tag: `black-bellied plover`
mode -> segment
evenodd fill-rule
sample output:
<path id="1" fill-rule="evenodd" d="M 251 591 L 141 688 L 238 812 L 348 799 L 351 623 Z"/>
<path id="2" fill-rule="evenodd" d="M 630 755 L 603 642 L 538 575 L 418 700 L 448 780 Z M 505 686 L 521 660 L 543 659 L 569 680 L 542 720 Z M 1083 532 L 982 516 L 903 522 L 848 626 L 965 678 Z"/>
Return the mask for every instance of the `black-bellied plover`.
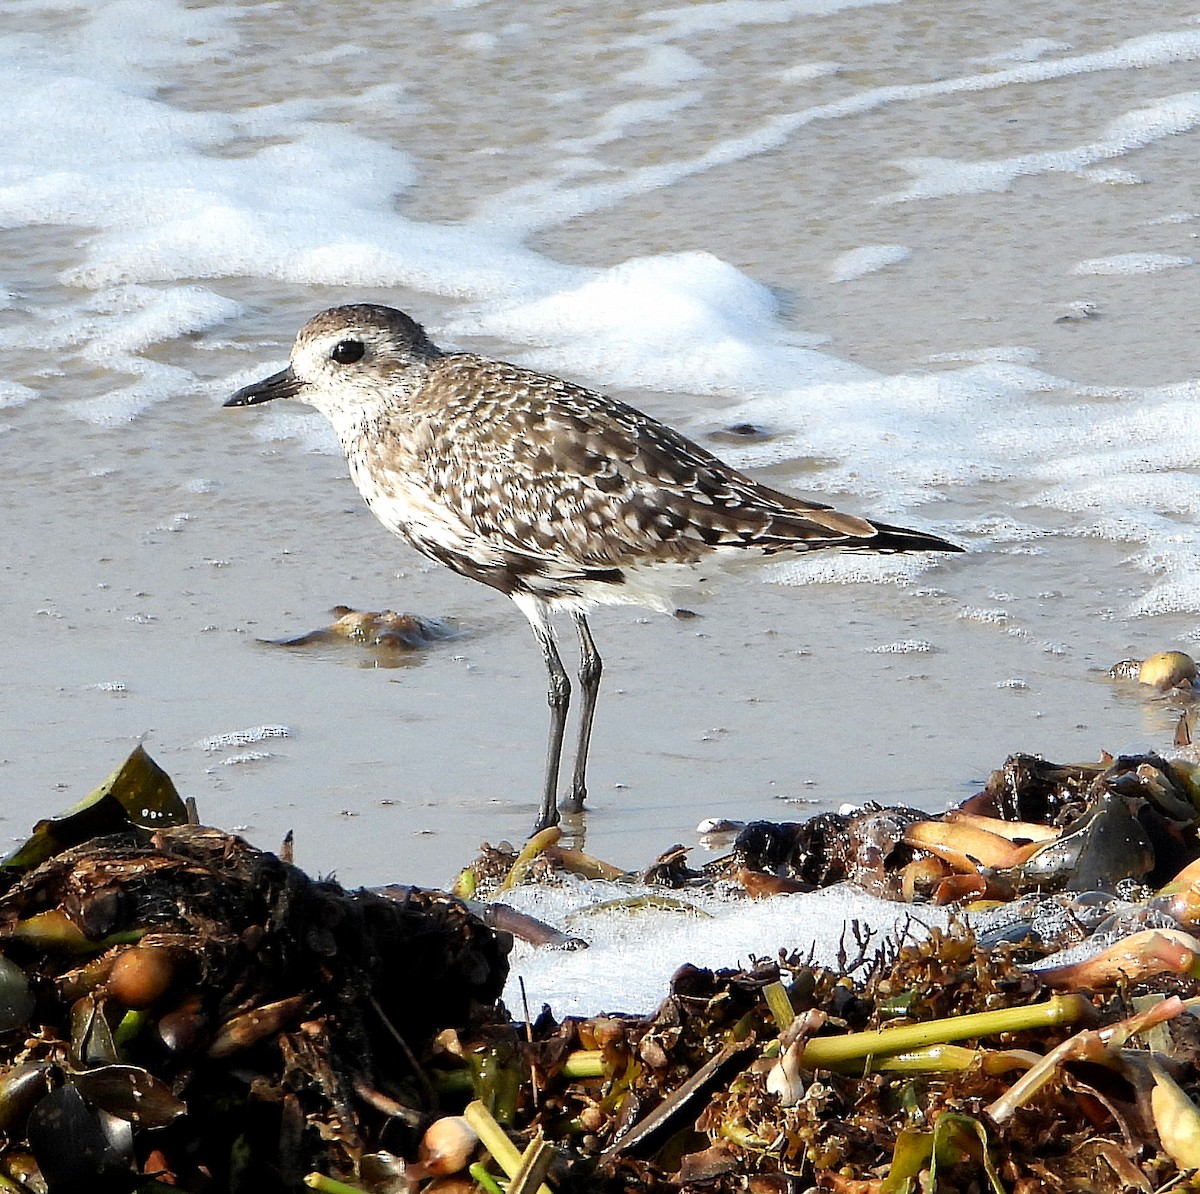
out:
<path id="1" fill-rule="evenodd" d="M 962 550 L 943 538 L 850 515 L 761 485 L 669 427 L 623 403 L 559 378 L 469 353 L 441 351 L 410 316 L 382 305 L 358 304 L 324 310 L 300 329 L 287 369 L 236 392 L 226 406 L 247 406 L 278 398 L 298 399 L 330 419 L 346 452 L 353 481 L 381 522 L 426 555 L 509 596 L 530 622 L 548 668 L 551 721 L 538 829 L 559 822 L 558 777 L 571 688 L 550 623 L 554 611 L 570 612 L 580 639 L 582 701 L 572 782 L 562 810 L 579 811 L 586 795 L 586 765 L 602 665 L 588 626 L 587 612 L 593 605 L 633 603 L 670 611 L 669 593 L 705 559 L 720 554 L 844 548 L 882 552 Z"/>

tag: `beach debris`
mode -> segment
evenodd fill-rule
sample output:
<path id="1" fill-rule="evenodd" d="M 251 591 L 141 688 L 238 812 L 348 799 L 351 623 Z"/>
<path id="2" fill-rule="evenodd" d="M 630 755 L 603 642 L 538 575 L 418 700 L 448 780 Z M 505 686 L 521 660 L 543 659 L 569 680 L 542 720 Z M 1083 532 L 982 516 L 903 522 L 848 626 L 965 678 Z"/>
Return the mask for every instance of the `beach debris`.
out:
<path id="1" fill-rule="evenodd" d="M 880 945 L 873 957 L 865 935 L 828 971 L 794 955 L 737 972 L 679 971 L 667 1000 L 652 1017 L 555 1023 L 544 1009 L 529 1057 L 570 1057 L 568 1065 L 535 1066 L 536 1110 L 517 1097 L 513 1124 L 555 1140 L 567 1161 L 571 1189 L 775 1191 L 816 1187 L 852 1194 L 914 1194 L 918 1189 L 1013 1191 L 1032 1189 L 1151 1192 L 1187 1175 L 1199 1110 L 1189 1096 L 1200 1084 L 1200 1030 L 1190 1008 L 1200 1005 L 1200 863 L 1193 764 L 1146 754 L 1069 766 L 1013 755 L 978 794 L 944 815 L 866 808 L 793 825 L 753 824 L 730 856 L 695 870 L 672 847 L 649 872 L 682 888 L 735 881 L 750 895 L 855 879 L 891 899 L 931 899 L 953 879 L 977 885 L 991 902 L 925 939 Z M 523 861 L 526 882 L 559 882 L 549 850 Z M 576 1134 L 553 1136 L 561 1124 L 576 1125 Z M 496 875 L 511 874 L 514 850 Z"/>
<path id="2" fill-rule="evenodd" d="M 120 767 L 97 788 L 64 814 L 37 822 L 28 840 L 0 863 L 0 872 L 17 873 L 27 870 L 61 850 L 106 832 L 135 828 L 152 829 L 187 824 L 188 812 L 169 777 L 139 744 Z"/>
<path id="3" fill-rule="evenodd" d="M 184 1190 L 277 1191 L 296 1188 L 308 1170 L 357 1179 L 363 1156 L 385 1146 L 414 1158 L 424 1129 L 443 1114 L 421 1062 L 436 1034 L 494 1016 L 507 971 L 508 936 L 486 927 L 459 902 L 445 894 L 410 888 L 401 901 L 310 879 L 296 868 L 232 835 L 191 823 L 163 773 L 140 748 L 101 788 L 67 816 L 42 822 L 0 870 L 0 1082 L 0 1188 L 52 1193 L 127 1191 L 152 1179 Z"/>
<path id="4" fill-rule="evenodd" d="M 1181 651 L 1156 652 L 1143 660 L 1130 659 L 1122 660 L 1110 668 L 1108 675 L 1115 679 L 1132 679 L 1161 691 L 1176 689 L 1190 690 L 1195 686 L 1197 678 L 1197 663 L 1192 657 Z"/>
<path id="5" fill-rule="evenodd" d="M 545 835 L 522 850 L 491 846 L 459 879 L 466 898 L 400 885 L 348 893 L 234 837 L 194 823 L 148 758 L 134 758 L 93 795 L 91 821 L 47 821 L 0 871 L 0 1189 L 31 1194 L 149 1190 L 274 1194 L 304 1186 L 331 1194 L 780 1194 L 812 1188 L 859 1194 L 1157 1190 L 1184 1180 L 1200 1162 L 1200 975 L 1200 858 L 1190 765 L 1145 755 L 1068 768 L 1014 755 L 973 798 L 943 816 L 870 806 L 798 826 L 748 825 L 745 842 L 725 859 L 694 869 L 678 845 L 630 877 Z M 983 884 L 990 901 L 938 929 L 916 928 L 881 941 L 852 924 L 835 966 L 817 967 L 802 949 L 721 972 L 683 965 L 653 1013 L 556 1019 L 550 1007 L 515 1023 L 499 1002 L 509 938 L 480 919 L 504 911 L 503 894 L 519 884 L 593 881 L 604 896 L 575 915 L 576 926 L 615 908 L 696 914 L 686 892 L 716 884 L 762 896 L 773 882 L 809 887 L 852 879 L 893 899 L 933 899 L 953 881 Z M 137 775 L 165 799 L 147 828 Z M 620 882 L 650 878 L 660 893 L 619 895 Z M 560 946 L 569 935 L 540 925 L 532 935 Z"/>
<path id="6" fill-rule="evenodd" d="M 380 652 L 402 655 L 417 651 L 433 643 L 457 636 L 459 632 L 448 620 L 392 611 L 366 611 L 339 604 L 330 610 L 335 619 L 328 625 L 300 634 L 262 641 L 271 645 L 287 647 L 300 647 L 325 644 L 350 643 L 371 648 L 377 656 Z"/>
<path id="7" fill-rule="evenodd" d="M 1137 982 L 1164 973 L 1170 973 L 1200 977 L 1200 939 L 1180 929 L 1152 928 L 1126 935 L 1106 946 L 1103 932 L 1095 933 L 1086 946 L 1078 946 L 1030 965 L 1043 981 L 1052 986 L 1076 990 L 1095 990 L 1110 989 L 1124 982 Z"/>
<path id="8" fill-rule="evenodd" d="M 981 791 L 940 816 L 902 807 L 883 808 L 870 804 L 848 813 L 822 813 L 800 823 L 753 822 L 743 829 L 727 857 L 704 868 L 705 878 L 728 877 L 756 898 L 788 891 L 809 891 L 847 880 L 882 898 L 952 903 L 987 898 L 1008 901 L 1026 891 L 1111 891 L 1129 881 L 1158 886 L 1200 855 L 1197 806 L 1199 764 L 1152 755 L 1122 756 L 1098 764 L 1058 765 L 1029 755 L 1013 755 L 993 773 Z M 680 859 L 680 873 L 695 878 Z"/>
<path id="9" fill-rule="evenodd" d="M 739 871 L 758 872 L 795 883 L 791 890 L 811 890 L 848 880 L 877 893 L 896 886 L 891 877 L 917 855 L 904 837 L 910 826 L 927 819 L 928 814 L 912 809 L 868 804 L 850 813 L 821 813 L 802 823 L 753 822 L 744 828 L 735 841 L 731 857 Z M 744 874 L 740 880 L 744 886 L 751 886 Z"/>
<path id="10" fill-rule="evenodd" d="M 419 1145 L 417 1160 L 406 1168 L 406 1177 L 410 1183 L 429 1177 L 440 1177 L 459 1173 L 467 1168 L 474 1156 L 481 1138 L 465 1115 L 439 1117 L 426 1129 Z"/>
<path id="11" fill-rule="evenodd" d="M 1164 1150 L 1181 1170 L 1200 1170 L 1200 1109 L 1158 1061 L 1151 1058 L 1147 1064 L 1154 1082 L 1150 1097 L 1154 1125 Z"/>
<path id="12" fill-rule="evenodd" d="M 587 940 L 564 932 L 558 928 L 493 898 L 483 901 L 473 900 L 456 894 L 465 907 L 485 925 L 497 931 L 541 947 L 570 950 L 587 948 Z M 405 901 L 415 893 L 420 894 L 423 889 L 401 884 L 392 884 L 369 889 L 374 893 L 393 900 Z"/>

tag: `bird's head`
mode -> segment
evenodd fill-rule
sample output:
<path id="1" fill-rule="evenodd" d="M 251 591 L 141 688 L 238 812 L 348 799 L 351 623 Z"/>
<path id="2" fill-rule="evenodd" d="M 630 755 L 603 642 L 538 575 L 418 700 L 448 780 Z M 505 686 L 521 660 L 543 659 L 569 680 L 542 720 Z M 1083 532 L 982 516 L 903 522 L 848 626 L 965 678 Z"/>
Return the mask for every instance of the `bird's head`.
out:
<path id="1" fill-rule="evenodd" d="M 298 332 L 287 368 L 239 390 L 223 404 L 228 407 L 250 406 L 279 398 L 290 398 L 307 403 L 336 421 L 338 414 L 369 406 L 373 397 L 402 390 L 422 374 L 430 362 L 441 355 L 418 323 L 399 310 L 376 304 L 359 304 L 330 308 L 314 317 Z"/>

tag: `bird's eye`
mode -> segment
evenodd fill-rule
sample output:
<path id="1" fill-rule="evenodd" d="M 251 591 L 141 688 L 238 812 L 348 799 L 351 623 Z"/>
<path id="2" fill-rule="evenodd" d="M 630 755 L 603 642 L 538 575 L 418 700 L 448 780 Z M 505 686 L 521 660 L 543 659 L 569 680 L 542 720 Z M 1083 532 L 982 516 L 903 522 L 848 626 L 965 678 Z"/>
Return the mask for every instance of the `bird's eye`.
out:
<path id="1" fill-rule="evenodd" d="M 339 342 L 332 348 L 330 355 L 331 359 L 338 364 L 349 364 L 359 361 L 365 354 L 365 345 L 361 340 L 347 339 Z"/>

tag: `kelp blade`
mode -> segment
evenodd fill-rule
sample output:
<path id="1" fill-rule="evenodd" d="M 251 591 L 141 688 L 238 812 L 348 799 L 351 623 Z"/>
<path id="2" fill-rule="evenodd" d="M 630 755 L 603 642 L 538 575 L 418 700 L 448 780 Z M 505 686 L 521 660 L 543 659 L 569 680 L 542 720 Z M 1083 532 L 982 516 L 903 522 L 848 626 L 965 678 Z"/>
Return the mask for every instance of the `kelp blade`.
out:
<path id="1" fill-rule="evenodd" d="M 155 829 L 184 824 L 188 821 L 187 810 L 170 778 L 139 744 L 118 769 L 90 794 L 62 815 L 37 822 L 28 840 L 0 863 L 0 869 L 24 872 L 63 850 L 94 837 L 115 833 L 134 827 Z"/>

